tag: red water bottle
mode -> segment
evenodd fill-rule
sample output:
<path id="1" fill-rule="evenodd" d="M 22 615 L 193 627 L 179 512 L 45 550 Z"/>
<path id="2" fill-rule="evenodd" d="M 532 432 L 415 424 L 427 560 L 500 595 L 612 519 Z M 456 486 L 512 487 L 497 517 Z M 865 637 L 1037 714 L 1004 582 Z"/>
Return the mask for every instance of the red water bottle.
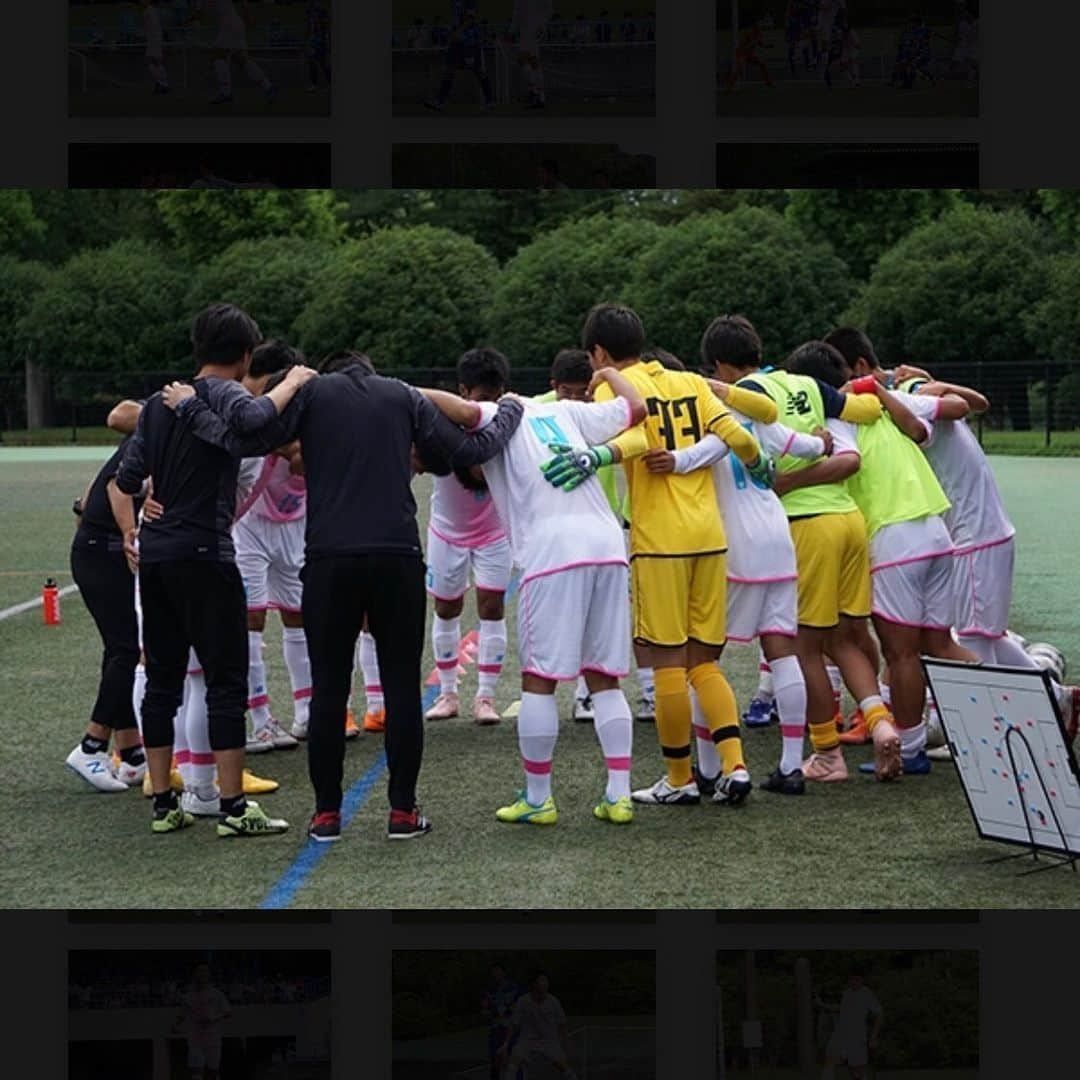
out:
<path id="1" fill-rule="evenodd" d="M 43 588 L 42 598 L 44 621 L 45 625 L 58 625 L 61 620 L 60 616 L 59 591 L 55 579 L 48 578 Z"/>

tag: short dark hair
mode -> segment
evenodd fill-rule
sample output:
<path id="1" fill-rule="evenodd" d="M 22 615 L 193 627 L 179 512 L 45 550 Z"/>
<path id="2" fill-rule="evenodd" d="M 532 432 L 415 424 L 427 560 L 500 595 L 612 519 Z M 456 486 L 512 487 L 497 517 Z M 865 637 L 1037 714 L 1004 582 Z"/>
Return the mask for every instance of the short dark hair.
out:
<path id="1" fill-rule="evenodd" d="M 194 358 L 200 366 L 206 364 L 233 365 L 240 363 L 245 355 L 262 342 L 262 334 L 256 321 L 242 309 L 230 303 L 216 303 L 205 308 L 195 318 L 190 332 Z"/>
<path id="2" fill-rule="evenodd" d="M 639 316 L 629 307 L 615 303 L 600 303 L 593 307 L 586 318 L 582 333 L 582 347 L 589 353 L 598 346 L 603 347 L 615 361 L 622 361 L 640 357 L 645 347 L 646 337 L 644 326 Z"/>
<path id="3" fill-rule="evenodd" d="M 289 368 L 283 368 L 271 373 L 268 378 L 263 389 L 263 394 L 268 393 L 279 385 L 284 379 L 288 373 Z"/>
<path id="4" fill-rule="evenodd" d="M 716 317 L 710 324 L 701 339 L 701 359 L 710 370 L 719 362 L 743 370 L 760 367 L 763 359 L 763 346 L 760 336 L 748 318 L 740 314 L 729 314 Z"/>
<path id="5" fill-rule="evenodd" d="M 459 383 L 469 390 L 480 388 L 494 392 L 504 392 L 509 383 L 510 373 L 509 362 L 505 355 L 493 347 L 481 346 L 466 351 L 457 361 L 457 375 Z"/>
<path id="6" fill-rule="evenodd" d="M 274 339 L 257 346 L 253 352 L 248 374 L 253 377 L 262 377 L 304 363 L 305 358 L 297 349 L 278 339 Z"/>
<path id="7" fill-rule="evenodd" d="M 666 370 L 687 371 L 686 366 L 679 358 L 667 350 L 657 346 L 649 346 L 642 352 L 642 359 L 659 362 Z"/>
<path id="8" fill-rule="evenodd" d="M 784 367 L 792 373 L 811 376 L 837 389 L 850 379 L 849 366 L 844 356 L 833 346 L 823 341 L 810 341 L 800 345 L 789 356 Z"/>
<path id="9" fill-rule="evenodd" d="M 834 329 L 824 338 L 825 342 L 831 345 L 842 354 L 850 366 L 854 367 L 857 360 L 861 357 L 865 359 L 871 368 L 876 369 L 882 367 L 872 344 L 866 333 L 856 327 L 847 326 Z"/>
<path id="10" fill-rule="evenodd" d="M 350 366 L 357 365 L 361 367 L 370 374 L 375 374 L 376 370 L 374 363 L 368 355 L 360 351 L 349 349 L 343 349 L 329 354 L 323 358 L 318 367 L 319 374 L 329 374 L 339 372 Z"/>
<path id="11" fill-rule="evenodd" d="M 588 353 L 581 349 L 566 348 L 559 351 L 556 355 L 551 368 L 550 375 L 551 381 L 556 384 L 590 384 L 593 373 Z"/>

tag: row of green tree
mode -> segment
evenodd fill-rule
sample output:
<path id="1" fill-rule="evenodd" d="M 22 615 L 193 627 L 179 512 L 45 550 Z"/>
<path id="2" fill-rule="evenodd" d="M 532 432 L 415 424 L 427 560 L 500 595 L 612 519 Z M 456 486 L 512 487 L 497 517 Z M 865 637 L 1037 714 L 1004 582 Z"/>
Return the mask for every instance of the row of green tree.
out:
<path id="1" fill-rule="evenodd" d="M 640 310 L 653 341 L 695 364 L 701 332 L 716 313 L 743 311 L 759 326 L 770 360 L 844 319 L 867 327 L 884 360 L 936 365 L 1080 356 L 1080 191 L 765 190 L 625 192 L 230 191 L 0 192 L 0 374 L 21 371 L 27 361 L 59 376 L 73 372 L 131 372 L 184 367 L 190 316 L 208 301 L 227 298 L 251 310 L 267 335 L 287 337 L 313 358 L 346 345 L 359 346 L 392 371 L 452 364 L 463 349 L 485 340 L 497 345 L 519 366 L 545 367 L 559 348 L 576 342 L 585 311 L 599 299 L 619 298 Z"/>

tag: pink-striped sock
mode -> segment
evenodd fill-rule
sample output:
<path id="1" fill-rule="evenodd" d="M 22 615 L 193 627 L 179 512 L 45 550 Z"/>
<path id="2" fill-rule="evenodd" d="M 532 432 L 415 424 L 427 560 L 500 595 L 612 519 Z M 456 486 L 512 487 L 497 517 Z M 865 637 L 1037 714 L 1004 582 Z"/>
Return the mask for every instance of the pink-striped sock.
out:
<path id="1" fill-rule="evenodd" d="M 478 697 L 494 698 L 497 681 L 501 673 L 507 644 L 507 631 L 505 619 L 500 620 L 480 620 L 479 625 L 477 665 L 478 675 Z"/>
<path id="2" fill-rule="evenodd" d="M 518 720 L 518 740 L 526 778 L 526 798 L 531 805 L 539 806 L 552 794 L 552 758 L 558 735 L 558 711 L 555 695 L 539 694 L 523 692 Z"/>
<path id="3" fill-rule="evenodd" d="M 630 795 L 630 777 L 632 756 L 633 724 L 630 708 L 622 691 L 618 689 L 597 692 L 592 695 L 594 707 L 594 726 L 605 760 L 607 771 L 607 786 L 605 795 L 609 802 Z"/>

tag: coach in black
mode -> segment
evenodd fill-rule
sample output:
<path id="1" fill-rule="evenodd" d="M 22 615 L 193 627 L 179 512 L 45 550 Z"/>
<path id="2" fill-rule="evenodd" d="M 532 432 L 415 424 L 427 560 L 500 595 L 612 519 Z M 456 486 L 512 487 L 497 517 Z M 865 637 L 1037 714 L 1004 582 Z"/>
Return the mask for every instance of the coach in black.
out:
<path id="1" fill-rule="evenodd" d="M 148 684 L 142 705 L 143 733 L 154 796 L 153 832 L 166 833 L 191 825 L 195 819 L 179 807 L 169 782 L 174 718 L 181 701 L 189 651 L 193 647 L 205 674 L 210 744 L 214 751 L 220 791 L 221 817 L 216 830 L 221 837 L 261 835 L 285 831 L 287 823 L 268 818 L 256 804 L 245 800 L 242 786 L 248 665 L 246 601 L 235 559 L 230 532 L 235 514 L 238 458 L 195 437 L 156 394 L 147 401 L 115 478 L 119 491 L 133 496 L 152 475 L 155 500 L 165 507 L 161 518 L 144 522 L 139 531 L 139 580 Z M 218 304 L 203 311 L 195 320 L 191 336 L 196 364 L 195 393 L 243 433 L 243 454 L 267 453 L 281 445 L 279 411 L 304 381 L 316 372 L 297 366 L 273 393 L 255 399 L 239 383 L 262 336 L 257 325 L 246 313 L 229 304 Z"/>
<path id="2" fill-rule="evenodd" d="M 378 376 L 364 358 L 343 354 L 318 378 L 305 385 L 282 415 L 286 441 L 299 436 L 307 481 L 308 507 L 303 613 L 312 668 L 313 691 L 309 717 L 309 771 L 317 802 L 308 835 L 321 842 L 339 839 L 345 743 L 343 721 L 352 674 L 356 641 L 365 617 L 376 643 L 387 710 L 386 753 L 389 770 L 390 840 L 423 836 L 431 827 L 416 805 L 416 784 L 422 757 L 421 663 L 426 614 L 425 571 L 411 486 L 413 445 L 429 467 L 446 471 L 480 464 L 495 456 L 507 443 L 522 419 L 521 403 L 504 397 L 489 424 L 467 433 L 460 424 L 479 425 L 481 407 L 451 395 L 420 391 L 398 380 Z M 189 396 L 177 405 L 179 415 L 199 436 L 228 447 L 235 424 L 221 422 L 220 410 L 201 396 Z"/>

